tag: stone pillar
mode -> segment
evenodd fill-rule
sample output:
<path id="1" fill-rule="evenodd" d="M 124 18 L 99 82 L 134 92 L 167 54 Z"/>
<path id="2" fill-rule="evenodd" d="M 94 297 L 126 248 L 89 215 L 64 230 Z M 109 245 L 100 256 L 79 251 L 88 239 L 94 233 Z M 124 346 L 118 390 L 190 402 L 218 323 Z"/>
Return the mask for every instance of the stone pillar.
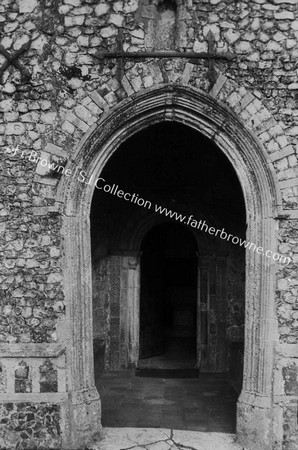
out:
<path id="1" fill-rule="evenodd" d="M 121 365 L 126 368 L 137 363 L 139 355 L 139 312 L 140 290 L 140 254 L 137 252 L 126 252 L 122 254 L 121 275 L 121 292 L 120 296 L 121 326 Z"/>
<path id="2" fill-rule="evenodd" d="M 246 304 L 243 385 L 237 406 L 237 434 L 240 445 L 257 450 L 273 450 L 273 437 L 275 433 L 273 429 L 273 367 L 274 345 L 278 335 L 276 317 L 272 300 L 275 294 L 274 278 L 275 276 L 273 262 L 268 258 L 263 260 L 254 252 L 246 250 L 246 278 L 251 281 L 246 283 L 246 291 L 245 300 Z M 264 249 L 275 249 L 275 243 L 272 239 L 271 231 L 274 227 L 274 219 L 262 219 L 261 224 L 261 234 L 258 238 Z"/>
<path id="3" fill-rule="evenodd" d="M 94 285 L 93 301 L 94 339 L 101 338 L 105 343 L 105 370 L 120 370 L 136 363 L 138 359 L 139 349 L 139 304 L 140 282 L 140 273 L 139 254 L 136 252 L 125 252 L 121 250 L 106 256 L 100 260 L 99 267 L 95 270 L 93 286 Z"/>
<path id="4" fill-rule="evenodd" d="M 67 320 L 69 324 L 65 339 L 67 359 L 67 394 L 63 409 L 64 433 L 63 440 L 64 448 L 74 449 L 86 444 L 92 435 L 100 431 L 101 427 L 101 403 L 94 382 L 93 337 L 92 314 L 92 291 L 91 248 L 89 228 L 89 217 L 80 218 L 76 217 L 65 217 L 63 235 L 66 254 L 73 256 L 70 260 L 65 261 L 64 270 L 65 295 L 66 307 L 68 311 Z M 69 288 L 70 283 L 76 285 Z"/>
<path id="5" fill-rule="evenodd" d="M 225 286 L 226 260 L 226 256 L 222 256 L 209 253 L 197 254 L 199 255 L 199 276 L 198 315 L 198 343 L 200 359 L 200 368 L 202 372 L 224 372 L 226 368 L 225 366 L 226 352 L 226 309 Z"/>
<path id="6" fill-rule="evenodd" d="M 197 363 L 199 368 L 203 369 L 206 362 L 207 337 L 208 333 L 208 320 L 207 315 L 209 304 L 209 274 L 208 270 L 209 264 L 209 255 L 204 254 L 198 254 L 199 261 L 198 264 L 198 296 L 197 319 Z"/>
<path id="7" fill-rule="evenodd" d="M 110 354 L 110 336 L 109 331 L 110 327 L 111 305 L 111 264 L 110 255 L 101 256 L 99 260 L 94 263 L 92 280 L 93 290 L 93 297 L 92 301 L 93 307 L 93 342 L 95 369 L 95 379 L 99 378 L 102 374 L 105 368 L 110 366 L 110 362 L 109 358 Z"/>
<path id="8" fill-rule="evenodd" d="M 111 289 L 110 294 L 110 313 L 109 336 L 109 343 L 108 368 L 112 370 L 119 370 L 121 367 L 121 312 L 120 304 L 121 280 L 121 256 L 117 255 L 109 255 L 110 265 L 110 285 Z"/>

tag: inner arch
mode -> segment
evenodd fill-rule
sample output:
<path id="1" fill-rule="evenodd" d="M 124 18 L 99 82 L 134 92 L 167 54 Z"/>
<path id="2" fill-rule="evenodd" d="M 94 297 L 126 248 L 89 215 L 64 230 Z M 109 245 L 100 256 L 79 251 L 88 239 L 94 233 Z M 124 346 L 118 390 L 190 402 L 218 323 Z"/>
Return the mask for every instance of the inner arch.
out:
<path id="1" fill-rule="evenodd" d="M 237 176 L 232 166 L 221 150 L 209 139 L 188 126 L 177 122 L 164 122 L 144 128 L 122 143 L 106 164 L 100 175 L 102 180 L 98 183 L 99 189 L 94 188 L 91 216 L 93 227 L 92 240 L 95 253 L 113 250 L 113 244 L 125 250 L 130 248 L 128 241 L 145 220 L 152 222 L 151 217 L 166 219 L 161 207 L 166 207 L 173 212 L 173 219 L 181 223 L 182 217 L 192 213 L 197 218 L 208 219 L 210 226 L 225 227 L 232 234 L 244 237 L 246 218 L 244 201 L 241 187 Z M 112 195 L 104 191 L 105 184 L 131 194 L 127 202 L 112 190 Z M 139 251 L 144 233 L 139 233 L 134 249 Z M 105 217 L 113 215 L 118 219 L 104 225 Z M 103 243 L 102 237 L 108 230 L 110 238 Z M 151 203 L 142 204 L 142 199 Z M 103 215 L 96 212 L 105 210 Z M 95 232 L 97 226 L 101 233 Z M 99 250 L 104 244 L 107 248 Z M 224 244 L 219 241 L 216 245 Z"/>

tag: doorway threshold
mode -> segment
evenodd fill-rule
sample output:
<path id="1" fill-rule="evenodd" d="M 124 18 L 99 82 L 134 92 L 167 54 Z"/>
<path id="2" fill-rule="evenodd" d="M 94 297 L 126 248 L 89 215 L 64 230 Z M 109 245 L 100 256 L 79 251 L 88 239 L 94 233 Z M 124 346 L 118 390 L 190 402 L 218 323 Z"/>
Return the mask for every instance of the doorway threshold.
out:
<path id="1" fill-rule="evenodd" d="M 158 450 L 212 450 L 216 449 L 223 450 L 246 450 L 237 443 L 235 434 L 220 433 L 214 432 L 198 432 L 183 430 L 179 430 L 156 428 L 128 428 L 103 428 L 98 440 L 86 448 L 89 450 L 147 450 L 151 449 Z"/>
<path id="2" fill-rule="evenodd" d="M 197 366 L 196 358 L 182 359 L 177 359 L 169 358 L 167 354 L 162 355 L 144 359 L 140 359 L 137 364 L 135 372 L 136 376 L 150 377 L 171 378 L 197 378 L 199 375 L 199 370 Z"/>

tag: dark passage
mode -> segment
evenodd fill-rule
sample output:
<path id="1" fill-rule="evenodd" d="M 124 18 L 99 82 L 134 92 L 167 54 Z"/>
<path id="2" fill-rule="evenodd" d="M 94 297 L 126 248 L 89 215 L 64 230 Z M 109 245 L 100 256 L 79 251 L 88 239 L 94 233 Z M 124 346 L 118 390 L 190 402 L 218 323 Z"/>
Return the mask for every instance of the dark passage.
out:
<path id="1" fill-rule="evenodd" d="M 186 227 L 173 223 L 166 223 L 155 227 L 148 233 L 142 244 L 141 273 L 140 318 L 140 359 L 138 366 L 137 375 L 154 375 L 154 370 L 159 376 L 161 370 L 167 375 L 178 376 L 180 370 L 180 376 L 195 376 L 195 372 L 188 369 L 195 369 L 196 363 L 196 347 L 197 287 L 197 265 L 196 242 L 192 234 Z M 182 373 L 181 369 L 187 369 L 187 373 Z M 165 373 L 168 369 L 171 373 Z"/>
<path id="2" fill-rule="evenodd" d="M 115 372 L 106 373 L 99 381 L 97 387 L 101 396 L 103 410 L 102 423 L 104 427 L 145 427 L 168 428 L 185 430 L 234 433 L 235 429 L 237 394 L 225 380 L 225 374 L 201 374 L 199 379 L 183 379 L 142 378 L 134 376 L 132 371 Z"/>

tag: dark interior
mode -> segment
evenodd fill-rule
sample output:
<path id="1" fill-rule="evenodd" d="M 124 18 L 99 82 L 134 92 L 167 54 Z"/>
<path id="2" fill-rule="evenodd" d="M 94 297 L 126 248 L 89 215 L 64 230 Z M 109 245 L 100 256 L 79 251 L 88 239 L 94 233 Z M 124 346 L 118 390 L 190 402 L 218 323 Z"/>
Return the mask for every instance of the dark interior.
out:
<path id="1" fill-rule="evenodd" d="M 196 249 L 197 245 L 192 234 L 186 227 L 172 223 L 166 223 L 155 227 L 149 232 L 142 243 L 141 272 L 140 317 L 140 358 L 143 358 L 166 354 L 171 358 L 195 358 L 196 346 L 197 276 L 198 271 Z"/>
<path id="2" fill-rule="evenodd" d="M 108 184 L 118 184 L 125 192 L 135 192 L 145 199 L 161 205 L 167 205 L 174 210 L 178 211 L 181 204 L 188 208 L 190 214 L 199 211 L 206 213 L 210 219 L 210 225 L 220 225 L 231 233 L 240 237 L 245 237 L 245 228 L 246 221 L 245 206 L 241 187 L 235 171 L 230 163 L 221 150 L 211 141 L 190 127 L 174 122 L 164 122 L 144 129 L 122 143 L 114 155 L 110 158 L 100 176 L 104 178 Z M 91 213 L 93 247 L 105 247 L 107 252 L 111 236 L 138 210 L 139 206 L 125 201 L 95 188 L 93 199 Z M 153 214 L 152 210 L 147 214 Z"/>
<path id="3" fill-rule="evenodd" d="M 245 302 L 245 253 L 243 248 L 223 241 L 218 237 L 213 237 L 208 251 L 209 257 L 214 259 L 207 272 L 200 267 L 201 305 L 208 293 L 210 301 L 205 310 L 201 308 L 200 329 L 196 328 L 198 272 L 199 259 L 204 252 L 191 226 L 179 224 L 177 220 L 164 218 L 167 223 L 158 222 L 146 232 L 142 239 L 133 250 L 142 253 L 141 264 L 140 303 L 140 360 L 164 354 L 169 358 L 186 356 L 195 361 L 196 353 L 196 332 L 202 343 L 201 356 L 215 367 L 220 366 L 224 372 L 230 370 L 237 386 L 241 387 L 242 380 L 244 316 Z M 97 175 L 110 185 L 116 184 L 125 192 L 134 193 L 155 205 L 160 205 L 177 212 L 193 216 L 198 219 L 208 216 L 208 225 L 217 228 L 222 228 L 241 239 L 246 237 L 246 213 L 242 190 L 235 170 L 225 155 L 212 141 L 188 126 L 175 122 L 162 122 L 139 131 L 120 145 L 118 149 L 109 159 L 102 172 Z M 119 251 L 126 251 L 133 233 L 141 220 L 152 220 L 153 225 L 158 215 L 153 208 L 147 209 L 95 188 L 91 212 L 91 229 L 93 265 L 95 270 L 102 258 Z M 107 320 L 109 307 L 102 303 L 97 314 L 102 323 L 97 327 L 99 331 L 95 339 L 95 364 L 103 370 L 106 351 L 112 348 L 109 344 L 110 330 Z M 218 267 L 218 254 L 225 254 L 226 273 L 223 281 L 225 286 L 217 293 Z M 125 241 L 116 239 L 129 225 L 131 230 Z M 100 286 L 93 295 L 100 298 Z M 208 239 L 202 230 L 201 239 Z M 216 361 L 219 357 L 223 359 L 219 365 Z M 208 364 L 204 370 L 209 371 Z"/>

